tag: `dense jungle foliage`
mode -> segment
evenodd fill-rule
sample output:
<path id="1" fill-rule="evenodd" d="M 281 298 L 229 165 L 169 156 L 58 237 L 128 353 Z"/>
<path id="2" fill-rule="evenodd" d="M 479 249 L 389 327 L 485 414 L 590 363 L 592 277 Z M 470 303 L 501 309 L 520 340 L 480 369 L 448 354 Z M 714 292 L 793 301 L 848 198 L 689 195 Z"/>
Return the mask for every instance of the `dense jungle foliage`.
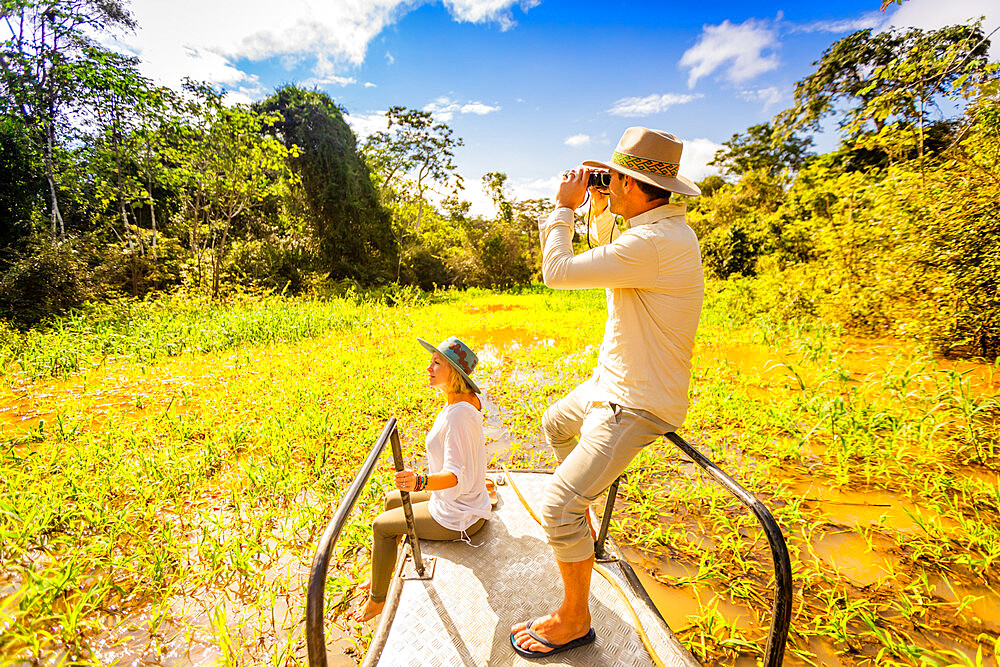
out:
<path id="1" fill-rule="evenodd" d="M 181 291 L 223 298 L 234 291 L 299 292 L 381 286 L 517 288 L 538 279 L 539 260 L 534 220 L 551 202 L 513 199 L 504 173 L 490 172 L 479 183 L 498 205 L 495 219 L 471 215 L 453 157 L 462 140 L 429 112 L 395 106 L 387 112 L 388 128 L 359 144 L 338 103 L 323 92 L 286 86 L 253 105 L 231 104 L 213 87 L 189 80 L 180 91 L 155 85 L 140 74 L 136 59 L 105 49 L 94 36 L 133 29 L 134 23 L 122 0 L 11 0 L 0 5 L 7 32 L 0 47 L 0 325 L 25 328 L 87 301 Z M 1000 349 L 1000 229 L 1000 78 L 987 56 L 990 38 L 974 23 L 935 30 L 858 31 L 829 46 L 795 90 L 794 106 L 726 141 L 714 162 L 723 174 L 702 181 L 703 197 L 691 200 L 689 221 L 700 236 L 708 275 L 750 295 L 759 310 L 838 321 L 857 333 L 924 339 L 946 353 L 996 357 Z M 814 154 L 808 135 L 821 128 L 839 127 L 840 147 L 825 155 Z"/>

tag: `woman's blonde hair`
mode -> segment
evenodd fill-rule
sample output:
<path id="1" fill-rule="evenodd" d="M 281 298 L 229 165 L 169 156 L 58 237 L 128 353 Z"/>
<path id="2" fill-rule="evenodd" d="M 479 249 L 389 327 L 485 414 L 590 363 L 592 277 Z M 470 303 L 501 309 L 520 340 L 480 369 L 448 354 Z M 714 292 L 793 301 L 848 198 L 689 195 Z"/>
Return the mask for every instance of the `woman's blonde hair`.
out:
<path id="1" fill-rule="evenodd" d="M 472 393 L 472 389 L 455 367 L 449 364 L 451 373 L 445 388 L 446 393 L 451 394 L 463 394 Z"/>

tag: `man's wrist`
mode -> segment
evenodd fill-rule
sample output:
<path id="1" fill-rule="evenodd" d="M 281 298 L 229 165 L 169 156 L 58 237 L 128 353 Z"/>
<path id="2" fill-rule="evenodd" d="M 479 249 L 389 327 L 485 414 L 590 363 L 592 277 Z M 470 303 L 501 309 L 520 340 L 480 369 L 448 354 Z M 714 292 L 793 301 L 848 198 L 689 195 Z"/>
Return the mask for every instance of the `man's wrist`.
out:
<path id="1" fill-rule="evenodd" d="M 556 224 L 565 224 L 571 226 L 573 218 L 573 209 L 566 207 L 558 207 L 548 215 L 539 216 L 538 221 L 538 228 L 540 236 L 543 241 L 549 230 Z"/>

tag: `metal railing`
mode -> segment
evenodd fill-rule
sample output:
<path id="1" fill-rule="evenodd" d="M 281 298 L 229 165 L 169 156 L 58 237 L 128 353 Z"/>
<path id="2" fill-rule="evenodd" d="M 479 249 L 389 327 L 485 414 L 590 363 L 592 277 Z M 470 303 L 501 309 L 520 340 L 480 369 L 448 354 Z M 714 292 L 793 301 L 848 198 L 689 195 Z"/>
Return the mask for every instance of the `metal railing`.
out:
<path id="1" fill-rule="evenodd" d="M 325 588 L 330 558 L 337 540 L 344 526 L 388 441 L 391 445 L 394 466 L 397 471 L 403 470 L 403 460 L 396 419 L 391 418 L 368 455 L 352 484 L 342 499 L 333 518 L 322 535 L 311 566 L 306 605 L 306 635 L 309 667 L 327 667 L 325 632 L 323 628 Z M 416 535 L 409 492 L 400 491 L 406 521 L 408 538 L 415 569 L 423 577 L 425 567 L 421 555 L 418 539 Z"/>
<path id="2" fill-rule="evenodd" d="M 781 667 L 790 624 L 792 597 L 792 584 L 790 560 L 785 540 L 777 523 L 768 509 L 755 497 L 700 452 L 675 433 L 671 432 L 664 435 L 750 510 L 762 525 L 771 550 L 775 573 L 775 593 L 772 611 L 772 618 L 763 661 L 764 667 Z M 619 477 L 609 490 L 595 551 L 598 560 L 606 557 L 604 546 L 621 477 Z"/>
<path id="3" fill-rule="evenodd" d="M 306 610 L 306 640 L 310 667 L 327 667 L 323 622 L 326 577 L 330 558 L 339 535 L 387 443 L 391 444 L 394 466 L 397 471 L 404 469 L 396 418 L 391 418 L 373 447 L 320 539 L 310 571 Z M 791 616 L 792 588 L 790 559 L 785 541 L 780 529 L 769 510 L 755 497 L 677 434 L 672 431 L 665 436 L 748 508 L 760 522 L 770 545 L 775 571 L 775 595 L 770 629 L 764 655 L 763 667 L 778 667 L 782 664 Z M 425 568 L 415 530 L 409 493 L 400 491 L 414 567 L 419 575 L 423 577 Z M 610 487 L 595 549 L 598 559 L 605 558 L 604 548 L 621 476 Z"/>

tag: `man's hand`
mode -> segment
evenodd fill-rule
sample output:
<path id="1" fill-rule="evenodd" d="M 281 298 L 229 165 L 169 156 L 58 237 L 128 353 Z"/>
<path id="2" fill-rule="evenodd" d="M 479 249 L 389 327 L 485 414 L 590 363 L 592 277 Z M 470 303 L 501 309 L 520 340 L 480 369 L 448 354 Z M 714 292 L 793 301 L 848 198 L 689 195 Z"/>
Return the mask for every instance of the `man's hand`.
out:
<path id="1" fill-rule="evenodd" d="M 567 172 L 563 180 L 560 184 L 556 196 L 556 204 L 557 208 L 567 207 L 574 210 L 583 204 L 585 200 L 587 190 L 588 170 L 582 167 Z"/>

